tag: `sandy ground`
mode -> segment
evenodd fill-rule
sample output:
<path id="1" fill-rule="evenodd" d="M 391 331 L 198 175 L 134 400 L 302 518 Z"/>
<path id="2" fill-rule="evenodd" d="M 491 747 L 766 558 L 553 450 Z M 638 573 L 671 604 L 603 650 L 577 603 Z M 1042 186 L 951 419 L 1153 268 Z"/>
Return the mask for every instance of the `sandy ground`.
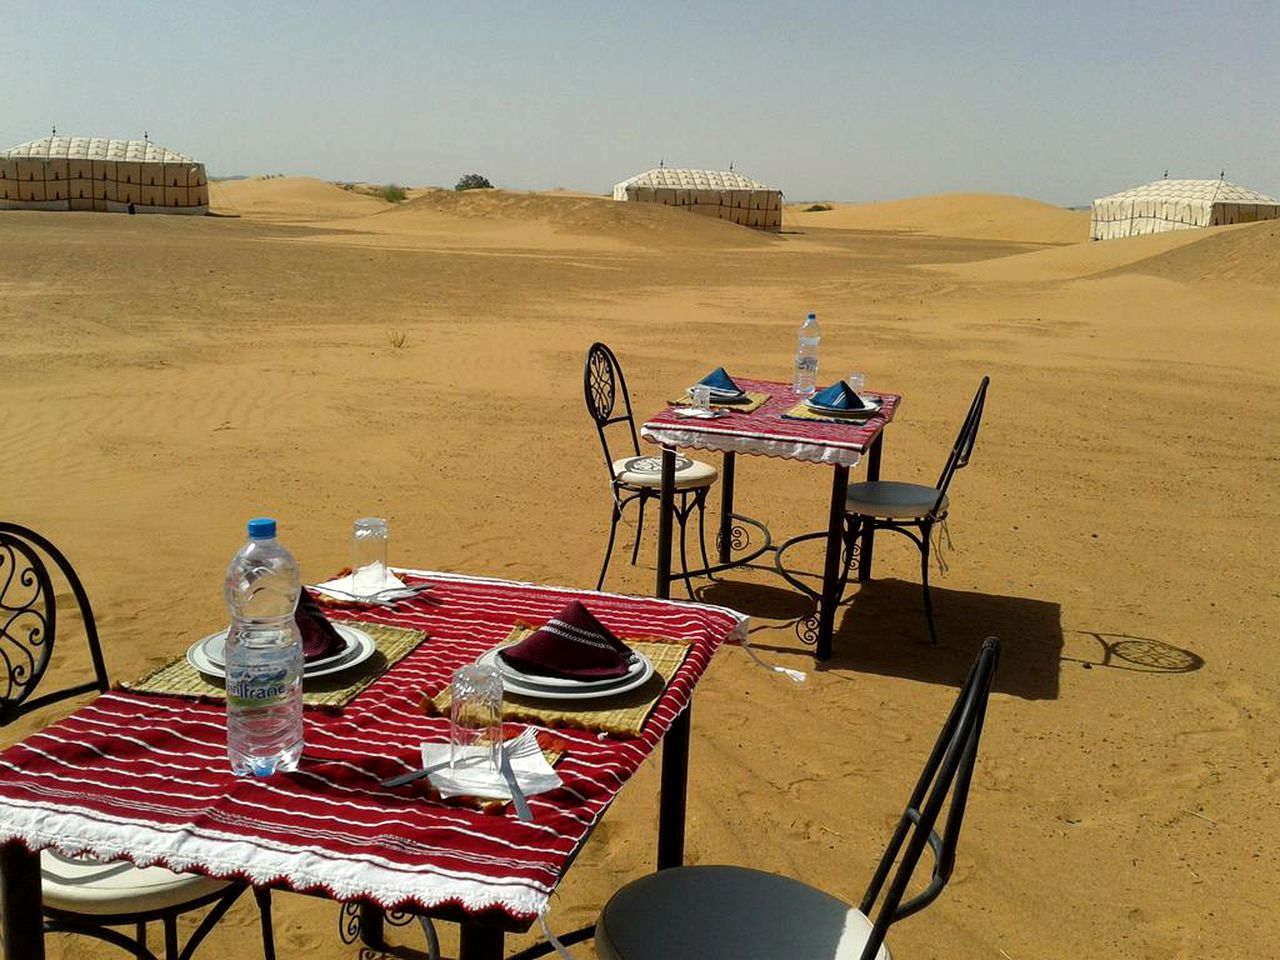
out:
<path id="1" fill-rule="evenodd" d="M 1275 727 L 1280 686 L 1275 565 L 1280 407 L 1280 225 L 1271 223 L 1089 245 L 1086 216 L 1011 197 L 942 197 L 787 215 L 787 232 L 772 237 L 672 210 L 579 196 L 417 191 L 399 208 L 316 181 L 285 179 L 214 185 L 214 209 L 236 219 L 17 213 L 0 214 L 0 387 L 7 449 L 0 515 L 43 530 L 72 558 L 94 600 L 113 678 L 133 677 L 173 657 L 224 617 L 219 580 L 250 515 L 274 514 L 309 579 L 344 566 L 352 517 L 388 516 L 395 563 L 580 586 L 594 585 L 608 522 L 608 497 L 596 439 L 583 407 L 580 366 L 592 340 L 607 340 L 623 360 L 641 417 L 715 364 L 749 376 L 787 378 L 799 319 L 816 309 L 823 327 L 821 380 L 855 369 L 907 399 L 887 438 L 884 476 L 932 483 L 981 374 L 993 382 L 974 462 L 953 485 L 951 572 L 934 580 L 941 645 L 926 645 L 915 550 L 907 541 L 879 540 L 876 575 L 840 614 L 833 660 L 816 670 L 793 626 L 809 609 L 770 575 L 750 570 L 701 589 L 702 598 L 750 612 L 764 657 L 811 673 L 803 687 L 759 669 L 736 647 L 718 655 L 695 703 L 688 860 L 745 863 L 791 874 L 857 901 L 964 671 L 983 637 L 997 633 L 1006 644 L 953 882 L 936 904 L 890 931 L 895 955 L 914 958 L 1263 957 L 1280 942 L 1274 862 L 1280 806 Z M 618 800 L 565 880 L 550 919 L 562 931 L 590 922 L 612 889 L 652 868 L 657 771 L 650 763 Z M 738 505 L 784 535 L 823 526 L 829 473 L 812 465 L 743 457 L 738 468 Z M 360 955 L 340 942 L 334 904 L 281 893 L 276 897 L 279 956 L 329 960 Z M 256 914 L 247 900 L 217 929 L 203 955 L 250 956 Z M 653 527 L 635 568 L 615 561 L 608 587 L 642 594 L 652 589 Z M 54 937 L 52 958 L 97 957 L 97 945 Z M 422 940 L 407 929 L 394 956 L 421 957 Z M 9 743 L 34 728 L 30 720 L 2 732 Z"/>

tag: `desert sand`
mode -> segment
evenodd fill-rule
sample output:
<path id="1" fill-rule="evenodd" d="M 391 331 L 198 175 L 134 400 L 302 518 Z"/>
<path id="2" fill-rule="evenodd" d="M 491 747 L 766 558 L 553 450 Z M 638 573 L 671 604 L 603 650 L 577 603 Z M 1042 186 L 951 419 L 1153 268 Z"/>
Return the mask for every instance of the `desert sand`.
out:
<path id="1" fill-rule="evenodd" d="M 1275 550 L 1280 469 L 1280 225 L 1270 223 L 1088 244 L 1087 215 L 1013 197 L 949 196 L 787 214 L 784 234 L 770 236 L 670 209 L 571 195 L 417 191 L 397 207 L 319 181 L 289 178 L 214 184 L 212 218 L 0 213 L 0 387 L 7 437 L 2 516 L 42 530 L 70 556 L 92 596 L 113 679 L 133 678 L 174 657 L 225 617 L 220 580 L 249 516 L 275 515 L 308 580 L 344 567 L 353 517 L 387 516 L 393 564 L 593 587 L 609 522 L 607 482 L 581 392 L 582 359 L 592 340 L 606 340 L 623 361 L 640 418 L 716 364 L 751 377 L 788 378 L 797 324 L 812 309 L 823 324 L 820 381 L 863 369 L 870 386 L 906 397 L 887 435 L 883 476 L 932 483 L 981 375 L 993 380 L 974 460 L 953 485 L 949 573 L 934 576 L 940 646 L 927 645 L 914 546 L 884 534 L 877 542 L 875 581 L 855 589 L 838 619 L 834 658 L 816 668 L 794 625 L 809 607 L 765 572 L 734 572 L 698 594 L 753 616 L 752 643 L 766 660 L 810 673 L 799 687 L 729 647 L 717 656 L 695 700 L 687 860 L 749 864 L 793 875 L 857 902 L 971 657 L 987 634 L 1005 642 L 954 877 L 937 903 L 889 932 L 899 958 L 1191 958 L 1272 956 L 1280 939 L 1275 853 L 1280 799 L 1276 728 L 1280 687 Z M 567 876 L 549 920 L 561 932 L 590 922 L 613 889 L 653 868 L 657 763 L 625 790 Z M 760 458 L 738 459 L 737 505 L 784 535 L 823 527 L 830 477 L 824 467 Z M 278 893 L 275 925 L 280 957 L 336 960 L 361 954 L 340 942 L 334 903 Z M 247 899 L 214 932 L 200 956 L 255 957 L 255 910 Z M 606 587 L 641 594 L 652 591 L 653 518 L 635 568 L 616 556 Z M 51 958 L 105 956 L 94 942 L 52 937 Z M 419 934 L 394 930 L 395 956 L 422 957 Z M 9 744 L 55 716 L 57 708 L 0 732 Z"/>

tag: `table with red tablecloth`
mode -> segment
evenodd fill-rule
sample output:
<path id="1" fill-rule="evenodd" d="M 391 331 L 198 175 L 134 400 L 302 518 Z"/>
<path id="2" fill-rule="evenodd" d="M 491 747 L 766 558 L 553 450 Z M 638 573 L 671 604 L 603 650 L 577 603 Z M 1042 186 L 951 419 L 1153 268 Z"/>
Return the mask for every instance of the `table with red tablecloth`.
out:
<path id="1" fill-rule="evenodd" d="M 489 931 L 476 941 L 501 947 L 501 930 L 524 930 L 538 917 L 574 857 L 618 792 L 666 736 L 658 862 L 665 867 L 681 860 L 689 709 L 694 690 L 717 647 L 744 634 L 745 617 L 723 608 L 425 571 L 401 571 L 410 582 L 424 578 L 435 584 L 429 594 L 390 605 L 343 611 L 343 617 L 425 631 L 426 639 L 341 709 L 306 709 L 304 754 L 297 772 L 242 779 L 229 773 L 225 742 L 225 707 L 220 703 L 113 690 L 0 754 L 0 840 L 4 848 L 6 956 L 31 960 L 40 943 L 39 916 L 23 918 L 10 909 L 13 884 L 37 879 L 35 852 L 50 846 L 66 854 L 125 859 L 397 910 L 457 917 Z M 421 742 L 448 739 L 448 720 L 424 711 L 424 699 L 445 688 L 454 670 L 500 643 L 517 623 L 541 624 L 576 597 L 620 637 L 656 637 L 688 645 L 690 650 L 636 736 L 621 738 L 569 727 L 558 728 L 560 789 L 528 798 L 534 821 L 522 823 L 508 807 L 495 812 L 433 794 L 425 783 L 384 789 L 379 782 L 416 764 Z"/>
<path id="2" fill-rule="evenodd" d="M 833 473 L 822 586 L 818 606 L 815 655 L 820 661 L 830 657 L 835 611 L 840 595 L 840 559 L 849 469 L 868 455 L 867 480 L 878 480 L 884 428 L 893 420 L 903 398 L 896 394 L 865 390 L 863 395 L 878 400 L 881 405 L 876 414 L 865 419 L 800 419 L 792 412 L 805 399 L 788 384 L 733 376 L 734 383 L 747 394 L 768 394 L 768 400 L 750 412 L 731 411 L 718 419 L 697 419 L 679 414 L 680 405 L 670 405 L 642 424 L 640 436 L 663 447 L 663 487 L 661 497 L 658 565 L 655 594 L 668 597 L 672 577 L 670 544 L 674 501 L 675 450 L 683 448 L 722 452 L 723 458 L 719 548 L 720 570 L 733 565 L 729 555 L 733 541 L 735 460 L 738 453 L 833 465 Z M 866 532 L 858 567 L 861 578 L 869 577 L 873 544 L 871 531 Z"/>

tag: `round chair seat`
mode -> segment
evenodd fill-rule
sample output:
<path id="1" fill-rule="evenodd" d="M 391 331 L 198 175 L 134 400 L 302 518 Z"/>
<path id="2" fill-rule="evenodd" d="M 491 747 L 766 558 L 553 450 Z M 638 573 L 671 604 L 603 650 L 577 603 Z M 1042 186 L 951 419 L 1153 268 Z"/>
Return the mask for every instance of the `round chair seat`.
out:
<path id="1" fill-rule="evenodd" d="M 933 508 L 938 498 L 938 488 L 905 482 L 883 481 L 872 481 L 849 485 L 846 500 L 846 513 L 880 518 L 909 520 L 924 518 Z M 938 516 L 946 515 L 949 500 L 944 494 Z"/>
<path id="2" fill-rule="evenodd" d="M 612 465 L 613 472 L 618 481 L 626 486 L 657 489 L 661 488 L 662 456 L 633 456 L 614 461 Z M 676 457 L 675 488 L 679 490 L 707 487 L 714 483 L 718 476 L 717 467 L 679 455 Z"/>
<path id="3" fill-rule="evenodd" d="M 871 922 L 860 912 L 832 896 L 794 880 L 764 872 L 734 866 L 698 866 L 667 869 L 632 882 L 617 892 L 604 907 L 595 930 L 595 950 L 602 960 L 778 960 L 859 960 L 872 930 Z M 889 950 L 881 943 L 875 960 L 891 960 Z"/>
<path id="4" fill-rule="evenodd" d="M 67 912 L 102 916 L 127 913 L 145 913 L 181 905 L 215 894 L 229 886 L 229 882 L 193 873 L 176 873 L 159 866 L 138 867 L 126 861 L 100 861 L 94 858 L 71 858 L 46 848 L 41 854 L 41 871 L 44 906 Z"/>

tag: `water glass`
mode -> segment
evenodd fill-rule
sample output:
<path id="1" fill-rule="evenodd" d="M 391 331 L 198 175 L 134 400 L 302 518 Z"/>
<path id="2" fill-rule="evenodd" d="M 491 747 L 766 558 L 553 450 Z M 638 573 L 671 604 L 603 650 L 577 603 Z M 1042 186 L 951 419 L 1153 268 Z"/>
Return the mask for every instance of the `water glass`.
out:
<path id="1" fill-rule="evenodd" d="M 695 409 L 702 412 L 711 412 L 711 386 L 704 384 L 696 384 L 691 389 L 692 406 Z"/>
<path id="2" fill-rule="evenodd" d="M 458 669 L 453 676 L 450 709 L 450 769 L 455 779 L 471 779 L 481 783 L 490 783 L 499 775 L 499 764 L 502 739 L 502 680 L 498 667 L 473 663 Z"/>
<path id="3" fill-rule="evenodd" d="M 856 393 L 860 393 L 864 388 L 866 379 L 866 375 L 861 372 L 852 372 L 847 376 L 846 381 L 850 388 Z"/>
<path id="4" fill-rule="evenodd" d="M 385 518 L 361 518 L 354 521 L 352 547 L 352 593 L 359 597 L 366 598 L 373 596 L 386 587 L 388 529 Z"/>

